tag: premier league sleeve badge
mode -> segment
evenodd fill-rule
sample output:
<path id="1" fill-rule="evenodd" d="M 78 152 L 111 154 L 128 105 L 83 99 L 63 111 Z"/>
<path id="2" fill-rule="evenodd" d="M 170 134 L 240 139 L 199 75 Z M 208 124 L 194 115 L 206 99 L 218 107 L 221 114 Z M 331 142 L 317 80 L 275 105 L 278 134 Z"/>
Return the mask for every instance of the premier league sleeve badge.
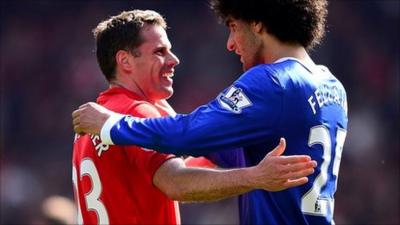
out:
<path id="1" fill-rule="evenodd" d="M 218 97 L 218 101 L 222 107 L 235 113 L 241 113 L 242 109 L 251 106 L 252 104 L 241 88 L 238 88 L 234 86 L 231 86 L 225 94 L 221 93 Z"/>

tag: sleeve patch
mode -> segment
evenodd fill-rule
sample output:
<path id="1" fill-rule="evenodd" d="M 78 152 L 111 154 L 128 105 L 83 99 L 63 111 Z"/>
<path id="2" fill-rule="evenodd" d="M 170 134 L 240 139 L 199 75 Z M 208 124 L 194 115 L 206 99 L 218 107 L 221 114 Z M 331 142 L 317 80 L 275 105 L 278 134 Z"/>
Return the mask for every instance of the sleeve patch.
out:
<path id="1" fill-rule="evenodd" d="M 222 107 L 235 113 L 241 113 L 242 109 L 243 109 L 252 105 L 252 103 L 245 94 L 241 88 L 238 88 L 234 86 L 231 86 L 225 94 L 221 93 L 218 97 L 218 101 Z"/>

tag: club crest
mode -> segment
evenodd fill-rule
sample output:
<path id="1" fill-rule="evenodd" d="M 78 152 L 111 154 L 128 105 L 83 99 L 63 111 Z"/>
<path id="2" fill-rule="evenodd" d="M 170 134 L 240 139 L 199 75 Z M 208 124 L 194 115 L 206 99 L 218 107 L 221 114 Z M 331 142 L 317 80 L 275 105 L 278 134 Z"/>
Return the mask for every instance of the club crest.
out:
<path id="1" fill-rule="evenodd" d="M 231 87 L 230 87 L 228 91 L 224 94 L 221 93 L 218 97 L 218 100 L 220 104 L 223 108 L 227 109 L 235 113 L 241 113 L 242 109 L 252 105 L 251 101 L 250 101 L 241 88 L 237 88 L 233 86 Z"/>

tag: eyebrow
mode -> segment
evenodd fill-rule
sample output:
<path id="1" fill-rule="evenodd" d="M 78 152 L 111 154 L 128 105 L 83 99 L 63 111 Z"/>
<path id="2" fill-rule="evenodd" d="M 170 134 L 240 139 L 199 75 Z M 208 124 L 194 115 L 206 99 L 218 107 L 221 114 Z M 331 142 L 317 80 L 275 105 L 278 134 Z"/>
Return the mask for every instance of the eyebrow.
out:
<path id="1" fill-rule="evenodd" d="M 165 46 L 158 46 L 154 48 L 154 51 L 164 50 L 167 49 Z"/>

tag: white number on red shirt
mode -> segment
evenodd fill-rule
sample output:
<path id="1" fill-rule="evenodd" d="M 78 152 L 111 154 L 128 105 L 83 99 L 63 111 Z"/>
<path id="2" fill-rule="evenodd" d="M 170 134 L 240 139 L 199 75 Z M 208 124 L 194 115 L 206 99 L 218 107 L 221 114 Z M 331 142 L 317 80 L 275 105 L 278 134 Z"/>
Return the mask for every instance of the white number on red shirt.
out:
<path id="1" fill-rule="evenodd" d="M 90 159 L 86 158 L 81 162 L 80 167 L 81 168 L 80 173 L 80 180 L 82 180 L 84 176 L 89 176 L 91 183 L 91 191 L 85 194 L 86 205 L 87 207 L 86 211 L 94 211 L 97 215 L 98 220 L 98 224 L 109 224 L 109 219 L 106 208 L 103 203 L 99 200 L 102 190 L 102 185 L 96 168 L 94 162 Z M 77 183 L 78 179 L 77 172 L 75 166 L 73 166 L 73 182 L 76 192 L 76 196 L 79 196 L 78 188 Z M 79 199 L 77 197 L 78 213 L 78 224 L 83 224 L 82 216 L 82 212 L 80 208 Z"/>

